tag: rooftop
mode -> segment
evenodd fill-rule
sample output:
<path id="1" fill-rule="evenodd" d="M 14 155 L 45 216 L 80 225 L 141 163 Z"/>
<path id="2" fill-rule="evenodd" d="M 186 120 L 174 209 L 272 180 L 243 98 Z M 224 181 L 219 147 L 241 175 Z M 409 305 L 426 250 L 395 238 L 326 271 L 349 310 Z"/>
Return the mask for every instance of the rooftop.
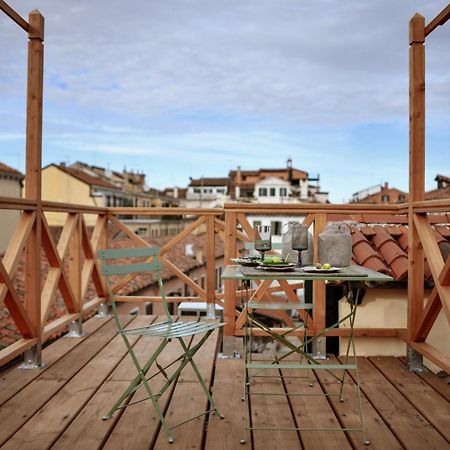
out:
<path id="1" fill-rule="evenodd" d="M 21 178 L 25 177 L 24 176 L 21 172 L 1 162 L 0 163 L 0 172 L 12 174 L 19 176 Z"/>
<path id="2" fill-rule="evenodd" d="M 51 164 L 45 167 L 53 166 L 66 173 L 91 186 L 103 187 L 108 189 L 120 191 L 120 187 L 117 186 L 98 177 L 92 176 L 81 170 L 79 170 L 63 165 Z"/>

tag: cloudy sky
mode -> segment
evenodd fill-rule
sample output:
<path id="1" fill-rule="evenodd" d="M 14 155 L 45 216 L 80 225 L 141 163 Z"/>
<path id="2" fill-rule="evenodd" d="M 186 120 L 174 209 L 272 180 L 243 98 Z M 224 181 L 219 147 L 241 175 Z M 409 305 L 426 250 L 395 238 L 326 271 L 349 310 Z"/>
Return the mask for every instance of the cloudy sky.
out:
<path id="1" fill-rule="evenodd" d="M 353 192 L 385 181 L 405 191 L 408 187 L 408 20 L 416 11 L 424 15 L 427 23 L 446 6 L 447 0 L 359 0 L 131 0 L 125 1 L 7 0 L 24 18 L 37 7 L 46 19 L 43 164 L 81 161 L 118 170 L 124 168 L 145 172 L 148 184 L 158 188 L 174 185 L 186 186 L 190 177 L 225 176 L 232 168 L 284 167 L 289 156 L 295 167 L 320 176 L 322 189 L 329 192 L 333 202 L 347 201 Z M 26 34 L 0 12 L 0 160 L 24 171 L 24 149 L 26 70 Z M 433 188 L 437 172 L 450 176 L 450 24 L 438 28 L 427 40 L 427 151 L 426 168 L 427 188 Z"/>

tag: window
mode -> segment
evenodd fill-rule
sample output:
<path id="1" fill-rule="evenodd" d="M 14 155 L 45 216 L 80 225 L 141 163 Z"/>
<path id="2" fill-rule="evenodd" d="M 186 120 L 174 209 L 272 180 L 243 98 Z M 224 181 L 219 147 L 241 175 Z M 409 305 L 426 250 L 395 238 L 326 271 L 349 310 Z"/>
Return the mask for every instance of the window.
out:
<path id="1" fill-rule="evenodd" d="M 405 195 L 401 194 L 400 193 L 398 200 L 399 198 L 399 202 L 401 202 L 405 201 Z"/>
<path id="2" fill-rule="evenodd" d="M 270 196 L 272 197 L 276 196 L 276 188 L 270 188 Z"/>
<path id="3" fill-rule="evenodd" d="M 389 202 L 389 195 L 385 195 L 387 194 L 384 195 L 383 194 L 381 199 L 383 203 L 385 203 Z"/>
<path id="4" fill-rule="evenodd" d="M 259 188 L 258 195 L 261 197 L 266 197 L 267 195 L 267 188 Z"/>
<path id="5" fill-rule="evenodd" d="M 280 197 L 286 197 L 287 195 L 287 189 L 285 188 L 280 188 Z"/>
<path id="6" fill-rule="evenodd" d="M 225 193 L 225 188 L 218 188 L 216 189 L 217 193 L 221 193 L 221 194 Z"/>
<path id="7" fill-rule="evenodd" d="M 194 193 L 198 194 L 202 193 L 201 192 L 200 188 L 194 188 L 193 191 Z"/>
<path id="8" fill-rule="evenodd" d="M 253 228 L 255 228 L 255 227 L 260 225 L 263 223 L 259 220 L 255 220 L 254 222 L 253 220 Z"/>
<path id="9" fill-rule="evenodd" d="M 281 221 L 272 221 L 271 224 L 271 234 L 274 235 L 279 236 L 281 235 L 281 231 L 282 225 Z"/>

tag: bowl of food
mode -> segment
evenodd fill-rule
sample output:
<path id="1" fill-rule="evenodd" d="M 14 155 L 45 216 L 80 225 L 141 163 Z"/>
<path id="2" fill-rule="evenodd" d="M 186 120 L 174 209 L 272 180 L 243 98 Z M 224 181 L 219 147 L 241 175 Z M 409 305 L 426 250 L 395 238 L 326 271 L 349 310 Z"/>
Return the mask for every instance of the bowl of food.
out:
<path id="1" fill-rule="evenodd" d="M 284 271 L 292 270 L 296 265 L 293 263 L 288 262 L 284 260 L 278 256 L 267 256 L 260 263 L 258 266 L 258 269 L 267 270 L 281 271 L 286 270 Z"/>

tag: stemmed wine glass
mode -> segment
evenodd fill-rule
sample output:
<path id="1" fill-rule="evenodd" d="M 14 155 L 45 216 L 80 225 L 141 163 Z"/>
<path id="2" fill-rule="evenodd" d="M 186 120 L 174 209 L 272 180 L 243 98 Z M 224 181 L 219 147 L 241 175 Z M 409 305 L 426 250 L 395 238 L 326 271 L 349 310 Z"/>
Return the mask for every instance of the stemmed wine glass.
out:
<path id="1" fill-rule="evenodd" d="M 261 261 L 265 260 L 264 259 L 264 253 L 271 250 L 271 227 L 267 225 L 257 225 L 255 228 L 254 244 L 254 248 L 261 253 Z"/>
<path id="2" fill-rule="evenodd" d="M 294 223 L 292 226 L 292 248 L 298 251 L 298 266 L 301 266 L 301 251 L 308 249 L 308 228 L 304 224 L 298 223 Z"/>

